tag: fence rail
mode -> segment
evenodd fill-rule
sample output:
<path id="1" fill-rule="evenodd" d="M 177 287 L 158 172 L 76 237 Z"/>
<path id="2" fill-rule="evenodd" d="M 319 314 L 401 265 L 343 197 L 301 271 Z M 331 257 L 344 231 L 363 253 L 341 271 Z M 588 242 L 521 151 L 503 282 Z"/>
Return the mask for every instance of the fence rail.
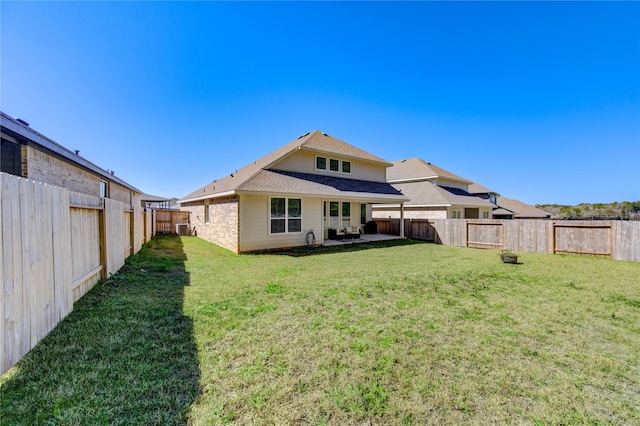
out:
<path id="1" fill-rule="evenodd" d="M 72 192 L 65 189 L 6 174 L 0 173 L 0 317 L 0 374 L 4 373 L 51 331 L 73 308 L 73 304 L 91 289 L 100 280 L 119 270 L 127 257 L 139 251 L 143 244 L 153 237 L 156 212 L 136 205 L 131 206 L 115 200 L 100 198 Z"/>
<path id="2" fill-rule="evenodd" d="M 606 256 L 616 260 L 624 260 L 640 262 L 640 221 L 618 221 L 614 220 L 585 222 L 581 221 L 523 220 L 476 220 L 454 219 L 405 219 L 405 236 L 409 238 L 431 241 L 439 244 L 468 247 L 501 249 L 526 252 L 545 253 L 570 253 Z M 400 219 L 375 219 L 379 232 L 399 236 L 400 228 Z"/>

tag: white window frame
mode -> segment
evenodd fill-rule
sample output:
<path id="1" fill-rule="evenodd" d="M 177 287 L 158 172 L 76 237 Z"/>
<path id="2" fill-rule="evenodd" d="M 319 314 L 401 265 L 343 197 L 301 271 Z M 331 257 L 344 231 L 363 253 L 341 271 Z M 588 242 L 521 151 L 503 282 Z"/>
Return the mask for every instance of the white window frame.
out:
<path id="1" fill-rule="evenodd" d="M 109 198 L 109 182 L 105 180 L 100 180 L 100 186 L 99 190 L 100 194 L 100 198 Z"/>
<path id="2" fill-rule="evenodd" d="M 210 223 L 210 201 L 208 200 L 204 200 L 204 223 Z"/>
<path id="3" fill-rule="evenodd" d="M 303 231 L 302 222 L 303 224 L 303 215 L 302 211 L 303 199 L 300 197 L 292 197 L 274 196 L 270 196 L 267 208 L 268 208 L 268 234 L 272 235 L 301 234 Z M 272 199 L 285 199 L 285 209 L 283 217 L 271 217 L 272 212 L 271 211 Z M 289 216 L 289 200 L 300 200 L 300 217 Z M 271 224 L 273 219 L 284 219 L 285 226 L 284 228 L 284 232 L 272 232 Z M 289 219 L 300 219 L 300 231 L 289 231 Z"/>
<path id="4" fill-rule="evenodd" d="M 314 166 L 315 170 L 333 173 L 352 174 L 352 170 L 353 162 L 350 160 L 343 160 L 326 156 L 316 155 L 314 161 Z M 325 159 L 325 168 L 318 168 L 318 159 Z M 338 170 L 331 170 L 331 161 L 336 161 L 338 165 Z M 344 171 L 345 163 L 349 164 L 349 171 Z"/>
<path id="5" fill-rule="evenodd" d="M 461 219 L 462 217 L 462 211 L 460 210 L 452 210 L 452 218 L 455 219 Z"/>
<path id="6" fill-rule="evenodd" d="M 318 170 L 327 171 L 328 169 L 328 158 L 324 156 L 320 156 L 318 155 L 316 156 L 315 157 L 315 169 Z M 318 167 L 318 160 L 319 158 L 323 158 L 325 161 L 325 168 L 323 169 Z"/>
<path id="7" fill-rule="evenodd" d="M 488 219 L 490 218 L 490 214 L 488 210 L 484 210 L 482 213 L 483 217 L 483 219 Z"/>

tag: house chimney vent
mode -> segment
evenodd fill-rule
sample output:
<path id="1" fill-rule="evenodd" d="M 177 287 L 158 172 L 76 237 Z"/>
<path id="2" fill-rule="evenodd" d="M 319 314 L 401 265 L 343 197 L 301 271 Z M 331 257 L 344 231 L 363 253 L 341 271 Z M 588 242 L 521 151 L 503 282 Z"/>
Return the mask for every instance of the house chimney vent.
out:
<path id="1" fill-rule="evenodd" d="M 28 127 L 30 126 L 29 123 L 24 120 L 20 118 L 17 118 L 16 121 L 25 126 Z"/>

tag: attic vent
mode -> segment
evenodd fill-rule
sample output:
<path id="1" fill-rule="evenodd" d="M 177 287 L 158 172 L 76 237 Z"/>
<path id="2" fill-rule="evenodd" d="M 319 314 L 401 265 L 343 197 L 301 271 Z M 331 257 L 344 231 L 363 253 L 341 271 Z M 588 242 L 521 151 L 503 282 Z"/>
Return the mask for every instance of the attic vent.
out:
<path id="1" fill-rule="evenodd" d="M 329 135 L 325 133 L 322 134 L 327 137 L 329 136 Z"/>
<path id="2" fill-rule="evenodd" d="M 18 118 L 16 118 L 16 121 L 25 126 L 28 127 L 30 126 L 29 123 L 22 119 Z"/>
<path id="3" fill-rule="evenodd" d="M 405 160 L 402 160 L 401 163 L 402 163 L 406 162 L 406 158 Z"/>

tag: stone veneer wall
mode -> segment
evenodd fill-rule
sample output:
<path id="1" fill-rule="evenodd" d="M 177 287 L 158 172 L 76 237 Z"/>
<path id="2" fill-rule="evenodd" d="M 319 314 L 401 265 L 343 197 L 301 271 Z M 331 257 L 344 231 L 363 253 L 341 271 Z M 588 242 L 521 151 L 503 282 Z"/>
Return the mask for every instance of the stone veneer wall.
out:
<path id="1" fill-rule="evenodd" d="M 87 171 L 86 170 L 29 146 L 26 149 L 26 157 L 23 149 L 23 171 L 24 177 L 46 183 L 52 185 L 66 188 L 72 191 L 94 196 L 100 196 L 100 181 L 105 179 L 100 176 Z M 111 181 L 108 181 L 109 187 L 109 198 L 123 202 L 126 204 L 135 204 L 136 200 L 132 198 L 132 191 L 129 189 Z M 133 196 L 133 198 L 140 198 Z"/>
<path id="2" fill-rule="evenodd" d="M 191 228 L 195 227 L 197 236 L 237 253 L 238 253 L 239 225 L 239 198 L 236 196 L 222 197 L 209 200 L 209 222 L 205 224 L 204 205 L 204 201 L 198 201 L 181 205 L 181 210 L 190 212 Z"/>

